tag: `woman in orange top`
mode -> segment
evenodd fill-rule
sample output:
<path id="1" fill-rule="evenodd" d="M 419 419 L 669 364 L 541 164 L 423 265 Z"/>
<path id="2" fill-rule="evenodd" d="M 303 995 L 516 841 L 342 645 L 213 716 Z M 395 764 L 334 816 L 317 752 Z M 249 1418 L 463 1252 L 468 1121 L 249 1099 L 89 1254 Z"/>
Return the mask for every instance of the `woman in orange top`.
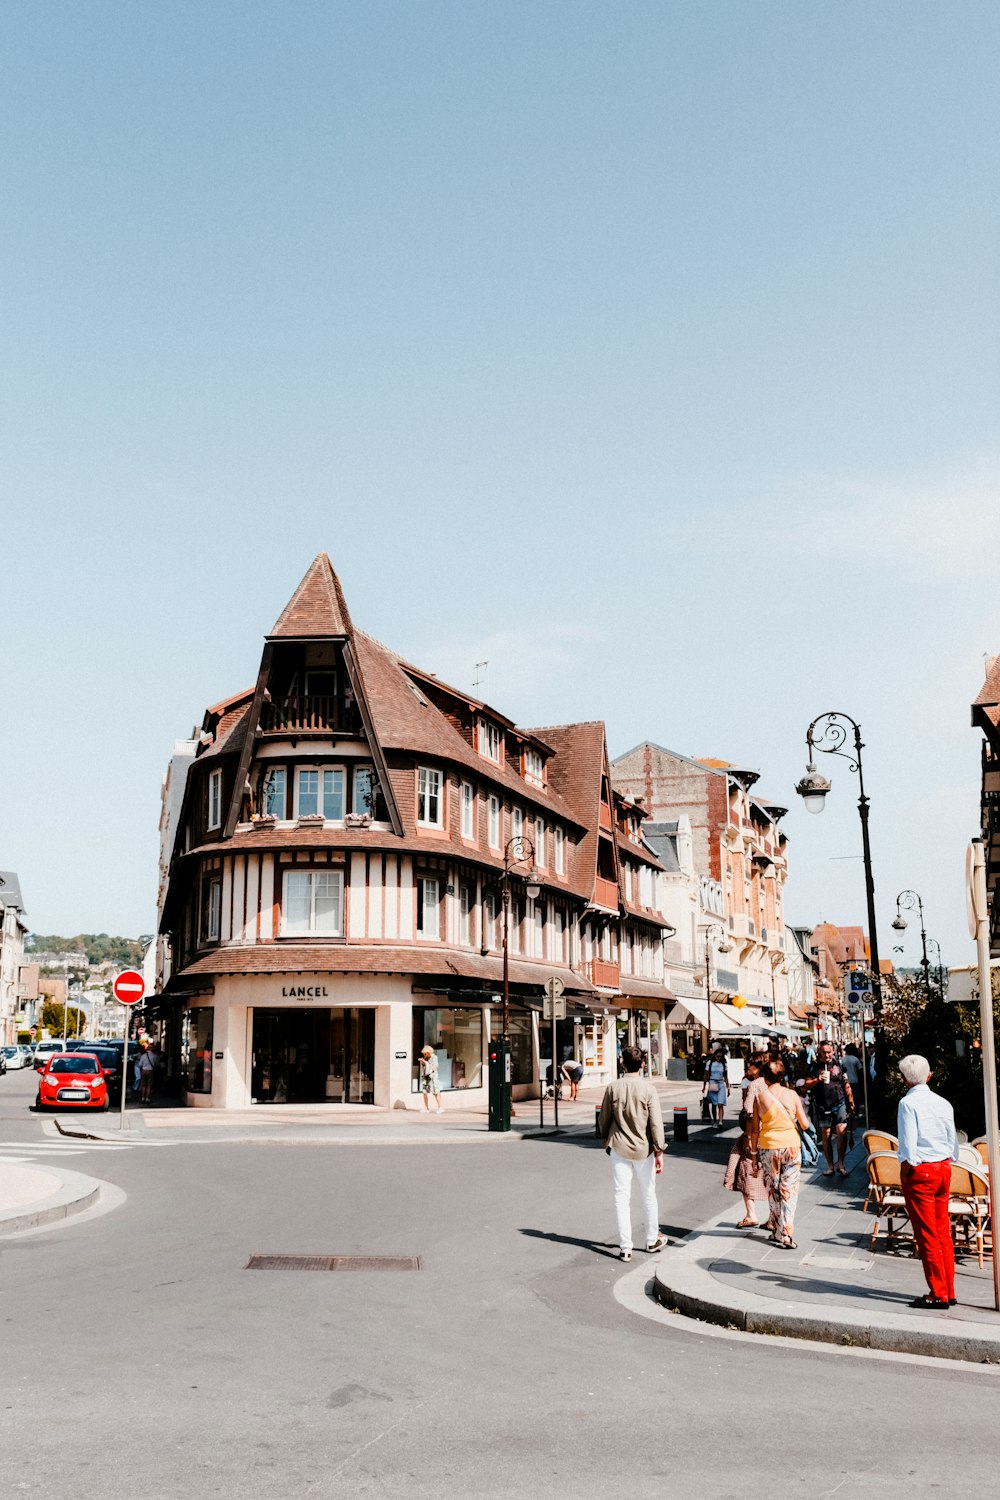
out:
<path id="1" fill-rule="evenodd" d="M 797 1249 L 793 1234 L 795 1205 L 797 1200 L 801 1163 L 801 1149 L 798 1126 L 807 1130 L 810 1122 L 798 1094 L 784 1083 L 785 1069 L 781 1059 L 769 1059 L 764 1069 L 765 1089 L 759 1092 L 755 1101 L 749 1132 L 751 1147 L 757 1155 L 768 1191 L 772 1240 L 783 1248 Z"/>

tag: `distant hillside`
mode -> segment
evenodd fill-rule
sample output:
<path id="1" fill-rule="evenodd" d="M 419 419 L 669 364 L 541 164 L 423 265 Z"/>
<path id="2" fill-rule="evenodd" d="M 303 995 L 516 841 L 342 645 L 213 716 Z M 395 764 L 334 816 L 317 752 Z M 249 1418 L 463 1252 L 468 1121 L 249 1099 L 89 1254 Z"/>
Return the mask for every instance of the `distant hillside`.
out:
<path id="1" fill-rule="evenodd" d="M 32 933 L 26 940 L 26 951 L 53 954 L 84 953 L 90 965 L 110 961 L 126 966 L 139 966 L 151 938 L 147 935 L 136 939 L 98 934 L 79 934 L 70 937 Z"/>

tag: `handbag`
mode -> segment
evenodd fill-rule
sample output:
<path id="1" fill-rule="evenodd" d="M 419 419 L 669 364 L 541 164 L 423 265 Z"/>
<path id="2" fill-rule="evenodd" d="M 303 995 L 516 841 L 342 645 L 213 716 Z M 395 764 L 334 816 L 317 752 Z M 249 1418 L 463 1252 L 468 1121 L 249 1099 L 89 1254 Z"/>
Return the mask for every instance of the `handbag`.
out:
<path id="1" fill-rule="evenodd" d="M 704 1121 L 712 1121 L 711 1105 L 707 1095 L 703 1095 L 701 1101 L 701 1119 Z"/>

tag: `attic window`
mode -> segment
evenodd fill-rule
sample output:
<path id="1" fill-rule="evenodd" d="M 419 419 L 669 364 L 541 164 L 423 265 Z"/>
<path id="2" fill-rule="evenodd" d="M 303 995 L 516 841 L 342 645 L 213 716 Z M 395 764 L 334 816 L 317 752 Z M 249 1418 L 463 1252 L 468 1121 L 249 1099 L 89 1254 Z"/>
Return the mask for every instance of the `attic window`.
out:
<path id="1" fill-rule="evenodd" d="M 413 694 L 422 707 L 428 707 L 428 701 L 421 692 L 415 683 L 411 679 L 407 678 L 407 684 Z"/>
<path id="2" fill-rule="evenodd" d="M 503 737 L 498 726 L 480 718 L 477 722 L 477 748 L 480 754 L 497 764 L 502 763 L 503 751 Z"/>
<path id="3" fill-rule="evenodd" d="M 544 766 L 541 754 L 537 751 L 532 749 L 524 750 L 523 771 L 525 781 L 532 785 L 540 787 L 544 786 Z"/>

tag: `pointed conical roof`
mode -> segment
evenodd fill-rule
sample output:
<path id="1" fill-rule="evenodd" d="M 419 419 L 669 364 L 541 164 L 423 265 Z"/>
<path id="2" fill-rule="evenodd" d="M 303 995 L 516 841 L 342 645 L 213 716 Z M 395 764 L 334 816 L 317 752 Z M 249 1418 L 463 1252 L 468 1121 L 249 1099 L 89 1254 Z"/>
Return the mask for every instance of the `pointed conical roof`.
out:
<path id="1" fill-rule="evenodd" d="M 352 633 L 352 623 L 340 583 L 327 554 L 323 552 L 316 557 L 270 633 L 268 639 L 295 639 L 336 636 L 346 637 Z"/>

